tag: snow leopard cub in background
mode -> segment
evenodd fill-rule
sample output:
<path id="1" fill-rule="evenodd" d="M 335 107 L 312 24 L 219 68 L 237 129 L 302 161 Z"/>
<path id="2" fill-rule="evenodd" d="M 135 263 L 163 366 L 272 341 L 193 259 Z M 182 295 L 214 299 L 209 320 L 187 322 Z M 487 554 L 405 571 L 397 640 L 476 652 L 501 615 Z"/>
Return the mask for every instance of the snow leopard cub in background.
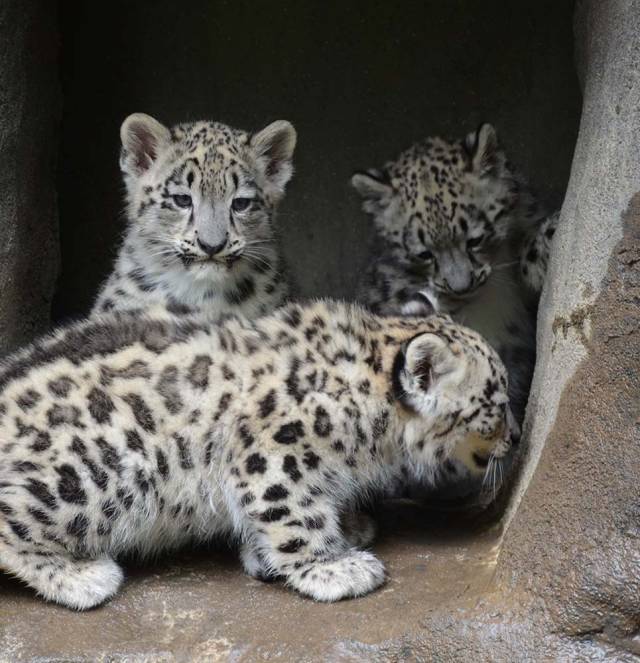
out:
<path id="1" fill-rule="evenodd" d="M 128 224 L 113 272 L 101 289 L 92 312 L 154 308 L 154 315 L 204 313 L 214 318 L 223 313 L 235 312 L 252 317 L 266 313 L 283 304 L 288 294 L 274 233 L 273 216 L 293 171 L 292 162 L 297 133 L 287 121 L 276 121 L 254 135 L 217 123 L 204 121 L 178 125 L 169 129 L 148 115 L 137 113 L 126 118 L 121 128 L 122 149 L 120 163 L 126 186 Z"/>
<path id="2" fill-rule="evenodd" d="M 216 325 L 195 317 L 154 319 L 140 313 L 103 315 L 63 328 L 19 351 L 0 364 L 0 568 L 22 579 L 45 598 L 79 610 L 98 605 L 116 593 L 124 578 L 116 556 L 130 552 L 150 555 L 219 534 L 242 543 L 242 561 L 248 573 L 277 575 L 302 594 L 327 602 L 368 593 L 385 582 L 384 566 L 371 552 L 359 550 L 346 537 L 339 517 L 399 480 L 430 481 L 452 458 L 480 476 L 507 457 L 518 431 L 508 409 L 506 370 L 494 350 L 476 333 L 452 322 L 448 316 L 381 319 L 361 307 L 328 301 L 289 306 L 253 321 L 231 315 Z"/>
<path id="3" fill-rule="evenodd" d="M 371 265 L 360 288 L 359 299 L 377 313 L 394 314 L 421 291 L 437 303 L 438 309 L 451 314 L 455 320 L 480 332 L 501 356 L 509 371 L 511 404 L 518 421 L 522 422 L 535 360 L 535 304 L 546 266 L 546 256 L 531 250 L 531 243 L 541 246 L 541 239 L 550 240 L 550 236 L 538 233 L 545 216 L 522 177 L 510 165 L 491 125 L 485 124 L 462 140 L 449 142 L 437 137 L 415 144 L 383 168 L 355 174 L 350 181 L 363 199 L 363 210 L 371 215 L 384 246 L 381 253 Z"/>

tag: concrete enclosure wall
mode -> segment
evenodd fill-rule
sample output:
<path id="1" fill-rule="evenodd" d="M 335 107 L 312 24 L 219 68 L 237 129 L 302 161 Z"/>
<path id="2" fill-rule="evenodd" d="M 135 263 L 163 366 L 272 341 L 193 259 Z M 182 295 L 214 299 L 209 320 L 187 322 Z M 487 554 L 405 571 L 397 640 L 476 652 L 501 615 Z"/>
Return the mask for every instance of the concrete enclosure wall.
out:
<path id="1" fill-rule="evenodd" d="M 26 0 L 4 0 L 0 4 L 0 307 L 0 355 L 29 340 L 48 326 L 51 303 L 57 275 L 58 253 L 55 176 L 60 108 L 57 53 L 58 49 L 55 4 Z"/>
<path id="2" fill-rule="evenodd" d="M 313 2 L 215 1 L 134 3 L 121 0 L 107 3 L 61 2 L 62 70 L 65 99 L 59 185 L 63 267 L 56 303 L 56 317 L 85 311 L 109 267 L 121 228 L 121 181 L 117 166 L 119 124 L 130 111 L 145 111 L 168 123 L 207 117 L 252 130 L 280 117 L 292 120 L 299 132 L 295 175 L 280 217 L 285 253 L 303 295 L 349 296 L 368 255 L 370 227 L 347 183 L 353 170 L 382 164 L 416 140 L 435 133 L 458 137 L 485 121 L 494 122 L 512 158 L 527 173 L 543 196 L 557 205 L 563 198 L 580 114 L 580 94 L 573 63 L 572 2 L 565 0 L 468 0 L 391 3 L 374 0 Z"/>

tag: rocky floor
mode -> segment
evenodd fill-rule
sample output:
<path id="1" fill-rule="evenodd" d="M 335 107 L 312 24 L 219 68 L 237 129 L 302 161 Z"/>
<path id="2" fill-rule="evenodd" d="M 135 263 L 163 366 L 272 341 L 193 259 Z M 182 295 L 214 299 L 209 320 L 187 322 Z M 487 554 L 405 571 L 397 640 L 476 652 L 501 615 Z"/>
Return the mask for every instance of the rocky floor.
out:
<path id="1" fill-rule="evenodd" d="M 374 551 L 386 562 L 390 578 L 385 587 L 369 596 L 332 605 L 318 604 L 290 592 L 278 583 L 265 584 L 243 575 L 237 557 L 229 551 L 189 552 L 145 566 L 128 566 L 128 581 L 120 594 L 106 606 L 86 613 L 77 613 L 43 602 L 15 580 L 0 576 L 0 662 L 5 663 L 24 661 L 70 662 L 99 661 L 324 661 L 423 660 L 412 653 L 415 643 L 427 637 L 434 612 L 448 620 L 479 604 L 490 586 L 498 548 L 499 534 L 495 528 L 480 530 L 452 513 L 429 511 L 404 502 L 385 509 L 381 518 L 382 530 Z"/>

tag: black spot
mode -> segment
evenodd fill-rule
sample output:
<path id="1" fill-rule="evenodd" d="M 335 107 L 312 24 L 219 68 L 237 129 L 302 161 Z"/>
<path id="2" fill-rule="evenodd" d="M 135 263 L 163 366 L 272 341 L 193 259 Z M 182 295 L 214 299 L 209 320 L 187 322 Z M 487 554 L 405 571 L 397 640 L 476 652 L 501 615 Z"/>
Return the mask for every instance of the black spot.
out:
<path id="1" fill-rule="evenodd" d="M 340 440 L 335 440 L 332 444 L 332 448 L 337 452 L 342 453 L 345 451 L 345 447 L 342 441 Z"/>
<path id="2" fill-rule="evenodd" d="M 51 380 L 47 386 L 52 395 L 61 398 L 66 398 L 71 390 L 76 384 L 71 378 L 65 375 L 63 375 L 53 380 Z"/>
<path id="3" fill-rule="evenodd" d="M 102 437 L 97 437 L 95 442 L 101 452 L 101 458 L 104 465 L 115 472 L 119 475 L 122 471 L 122 467 L 120 457 L 115 448 L 111 445 Z"/>
<path id="4" fill-rule="evenodd" d="M 333 429 L 333 427 L 328 413 L 324 407 L 318 406 L 315 412 L 314 431 L 318 436 L 323 437 L 329 436 Z"/>
<path id="5" fill-rule="evenodd" d="M 33 463 L 29 461 L 15 461 L 12 465 L 13 471 L 20 473 L 26 473 L 36 471 L 41 469 L 41 466 Z"/>
<path id="6" fill-rule="evenodd" d="M 230 304 L 237 305 L 244 302 L 255 293 L 255 285 L 254 280 L 250 277 L 245 277 L 237 283 L 235 289 L 230 291 L 225 291 L 225 299 Z"/>
<path id="7" fill-rule="evenodd" d="M 290 512 L 289 508 L 285 507 L 271 507 L 263 512 L 260 516 L 260 520 L 263 522 L 273 522 L 281 520 L 283 517 L 288 516 Z"/>
<path id="8" fill-rule="evenodd" d="M 130 393 L 123 397 L 123 399 L 130 407 L 138 425 L 145 431 L 151 433 L 156 433 L 156 427 L 151 410 L 142 397 L 134 393 Z"/>
<path id="9" fill-rule="evenodd" d="M 17 521 L 9 520 L 8 523 L 12 530 L 21 540 L 28 541 L 30 540 L 30 531 L 28 527 L 22 523 Z"/>
<path id="10" fill-rule="evenodd" d="M 317 468 L 320 461 L 320 457 L 311 450 L 307 450 L 304 454 L 303 458 L 303 462 L 307 468 L 311 470 Z"/>
<path id="11" fill-rule="evenodd" d="M 286 455 L 283 461 L 283 465 L 282 469 L 289 477 L 294 483 L 298 482 L 302 478 L 302 474 L 298 468 L 297 460 L 294 456 L 290 455 Z"/>
<path id="12" fill-rule="evenodd" d="M 50 448 L 52 443 L 51 438 L 48 432 L 44 431 L 39 431 L 36 436 L 33 442 L 30 446 L 30 449 L 38 453 L 45 451 Z"/>
<path id="13" fill-rule="evenodd" d="M 532 247 L 527 253 L 526 256 L 526 260 L 530 262 L 535 262 L 538 258 L 538 252 L 536 248 Z"/>
<path id="14" fill-rule="evenodd" d="M 117 519 L 120 513 L 118 506 L 110 499 L 109 499 L 102 503 L 101 508 L 103 514 L 107 520 L 111 522 Z"/>
<path id="15" fill-rule="evenodd" d="M 30 507 L 28 509 L 29 514 L 37 521 L 42 524 L 46 526 L 51 526 L 55 525 L 54 521 L 50 518 L 46 512 L 41 509 Z"/>
<path id="16" fill-rule="evenodd" d="M 88 406 L 89 412 L 93 419 L 99 424 L 110 423 L 111 417 L 111 413 L 115 410 L 115 406 L 112 400 L 108 394 L 102 390 L 94 387 L 88 395 Z"/>
<path id="17" fill-rule="evenodd" d="M 285 424 L 273 435 L 273 439 L 278 443 L 288 445 L 296 443 L 300 438 L 304 436 L 304 427 L 301 420 L 296 420 L 296 421 Z"/>
<path id="18" fill-rule="evenodd" d="M 0 502 L 0 514 L 7 515 L 11 515 L 13 514 L 13 510 L 9 505 L 4 502 Z"/>
<path id="19" fill-rule="evenodd" d="M 51 427 L 55 427 L 62 424 L 70 424 L 77 427 L 83 427 L 80 421 L 80 411 L 76 406 L 55 404 L 47 412 L 48 422 Z"/>
<path id="20" fill-rule="evenodd" d="M 127 430 L 125 434 L 127 442 L 127 447 L 131 450 L 139 453 L 146 458 L 146 450 L 144 446 L 144 442 L 139 434 L 136 430 Z"/>
<path id="21" fill-rule="evenodd" d="M 33 389 L 27 389 L 21 396 L 17 398 L 16 402 L 21 409 L 25 411 L 33 407 L 38 403 L 41 398 L 41 394 Z"/>
<path id="22" fill-rule="evenodd" d="M 55 469 L 60 478 L 58 484 L 58 492 L 62 500 L 70 503 L 84 505 L 87 503 L 87 497 L 78 474 L 74 467 L 69 464 L 63 464 Z"/>
<path id="23" fill-rule="evenodd" d="M 136 471 L 135 479 L 136 483 L 143 494 L 147 493 L 149 489 L 149 481 L 146 474 L 141 468 Z"/>
<path id="24" fill-rule="evenodd" d="M 252 453 L 246 460 L 246 470 L 248 474 L 252 474 L 257 473 L 262 474 L 266 471 L 267 463 L 266 459 L 262 455 L 258 453 Z"/>
<path id="25" fill-rule="evenodd" d="M 278 547 L 278 551 L 284 553 L 295 553 L 299 551 L 303 547 L 307 544 L 307 541 L 300 538 L 290 539 L 287 543 L 282 544 Z"/>
<path id="26" fill-rule="evenodd" d="M 267 488 L 263 495 L 263 499 L 266 501 L 278 501 L 284 499 L 289 496 L 289 492 L 283 485 L 279 484 L 274 484 Z"/>
<path id="27" fill-rule="evenodd" d="M 240 425 L 238 432 L 243 443 L 243 448 L 247 449 L 254 444 L 255 440 L 253 435 L 251 433 L 247 424 L 245 423 Z"/>
<path id="28" fill-rule="evenodd" d="M 162 450 L 157 447 L 155 451 L 158 471 L 161 477 L 166 480 L 169 476 L 169 467 L 166 456 Z"/>
<path id="29" fill-rule="evenodd" d="M 301 320 L 301 316 L 299 308 L 295 306 L 288 307 L 290 308 L 283 309 L 282 314 L 284 321 L 292 327 L 297 328 L 300 324 Z"/>
<path id="30" fill-rule="evenodd" d="M 84 514 L 80 513 L 75 516 L 73 520 L 68 523 L 66 530 L 69 535 L 75 537 L 79 539 L 83 539 L 86 535 L 89 525 L 89 520 Z"/>
<path id="31" fill-rule="evenodd" d="M 181 468 L 185 470 L 193 469 L 194 465 L 191 455 L 188 441 L 178 434 L 174 434 L 174 438 L 178 447 L 179 456 L 179 460 Z"/>
<path id="32" fill-rule="evenodd" d="M 188 369 L 187 378 L 194 388 L 205 390 L 209 384 L 209 371 L 212 364 L 212 359 L 207 355 L 197 355 Z"/>
<path id="33" fill-rule="evenodd" d="M 242 506 L 246 506 L 250 504 L 255 501 L 255 495 L 249 491 L 242 495 L 240 499 L 240 505 Z"/>
<path id="34" fill-rule="evenodd" d="M 36 479 L 30 478 L 24 485 L 25 489 L 34 497 L 40 501 L 51 510 L 56 510 L 58 506 L 56 498 L 45 483 Z"/>
<path id="35" fill-rule="evenodd" d="M 276 407 L 276 402 L 277 402 L 275 389 L 271 389 L 263 399 L 259 401 L 259 414 L 261 418 L 265 418 L 272 414 Z"/>
<path id="36" fill-rule="evenodd" d="M 322 515 L 318 515 L 313 517 L 305 517 L 304 522 L 305 526 L 309 529 L 323 529 L 325 525 L 325 519 Z"/>

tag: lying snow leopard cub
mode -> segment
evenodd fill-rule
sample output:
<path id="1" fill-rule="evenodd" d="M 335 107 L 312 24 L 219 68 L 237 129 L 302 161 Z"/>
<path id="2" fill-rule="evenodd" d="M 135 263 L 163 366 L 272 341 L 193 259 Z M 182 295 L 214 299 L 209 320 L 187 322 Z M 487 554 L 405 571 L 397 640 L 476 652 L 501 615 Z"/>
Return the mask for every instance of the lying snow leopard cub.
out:
<path id="1" fill-rule="evenodd" d="M 372 264 L 360 289 L 359 298 L 376 313 L 395 314 L 420 291 L 438 302 L 439 310 L 450 313 L 454 319 L 479 331 L 498 351 L 509 370 L 511 404 L 518 420 L 522 421 L 535 359 L 535 291 L 539 287 L 529 278 L 530 291 L 520 275 L 521 255 L 532 257 L 533 253 L 522 247 L 529 236 L 534 237 L 544 218 L 525 182 L 509 164 L 491 125 L 485 124 L 461 141 L 453 142 L 432 138 L 414 145 L 382 169 L 355 174 L 351 182 L 363 199 L 363 210 L 372 215 L 378 233 L 384 244 L 382 252 Z M 539 269 L 529 261 L 530 275 L 545 273 L 546 257 L 537 255 Z"/>
<path id="2" fill-rule="evenodd" d="M 102 288 L 92 312 L 155 308 L 154 315 L 203 312 L 215 317 L 222 313 L 235 312 L 252 317 L 269 312 L 283 303 L 287 295 L 274 235 L 273 218 L 276 207 L 292 174 L 292 157 L 296 141 L 295 129 L 287 122 L 278 120 L 254 135 L 215 122 L 198 122 L 167 128 L 148 115 L 137 113 L 127 117 L 121 128 L 122 150 L 120 162 L 127 191 L 128 226 L 113 272 Z"/>
<path id="3" fill-rule="evenodd" d="M 340 515 L 403 476 L 429 482 L 452 458 L 479 475 L 509 453 L 514 428 L 507 404 L 505 367 L 479 334 L 455 324 L 447 317 L 381 319 L 354 305 L 320 302 L 305 306 L 290 305 L 255 321 L 233 316 L 212 325 L 192 318 L 158 319 L 125 313 L 100 316 L 59 330 L 5 360 L 0 369 L 0 567 L 26 582 L 45 598 L 79 610 L 98 605 L 116 593 L 124 576 L 115 558 L 126 551 L 149 555 L 192 541 L 208 541 L 215 535 L 233 537 L 243 545 L 243 561 L 251 573 L 262 571 L 283 577 L 289 586 L 317 600 L 328 601 L 365 594 L 384 583 L 384 566 L 373 554 L 351 547 L 340 528 Z"/>

